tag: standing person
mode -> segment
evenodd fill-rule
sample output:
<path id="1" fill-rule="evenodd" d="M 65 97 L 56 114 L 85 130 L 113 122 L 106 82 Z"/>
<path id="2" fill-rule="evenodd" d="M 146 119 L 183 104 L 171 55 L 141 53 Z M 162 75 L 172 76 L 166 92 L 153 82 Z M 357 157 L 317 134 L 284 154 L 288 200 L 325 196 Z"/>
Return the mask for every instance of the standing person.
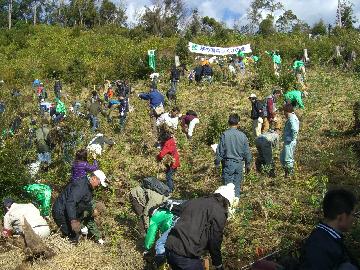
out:
<path id="1" fill-rule="evenodd" d="M 86 176 L 83 177 L 74 182 L 70 182 L 62 193 L 57 198 L 53 206 L 52 212 L 55 223 L 58 225 L 62 233 L 69 238 L 69 240 L 76 243 L 79 239 L 81 228 L 81 222 L 88 227 L 90 232 L 98 243 L 102 244 L 105 242 L 101 239 L 101 235 L 97 227 L 93 217 L 94 204 L 93 199 L 93 192 L 100 184 L 104 187 L 107 187 L 106 178 L 105 174 L 101 170 L 97 170 L 92 173 L 90 177 Z"/>
<path id="2" fill-rule="evenodd" d="M 271 58 L 273 62 L 274 66 L 274 72 L 275 76 L 279 77 L 280 76 L 281 62 L 282 62 L 281 57 L 279 51 L 276 50 L 271 52 L 265 51 L 265 53 L 269 55 Z"/>
<path id="3" fill-rule="evenodd" d="M 249 99 L 251 102 L 252 107 L 251 114 L 251 118 L 253 121 L 253 132 L 256 138 L 257 137 L 261 134 L 261 133 L 263 121 L 262 115 L 263 117 L 263 105 L 261 101 L 257 99 L 256 95 L 255 94 L 251 94 L 249 97 Z"/>
<path id="4" fill-rule="evenodd" d="M 221 247 L 223 237 L 223 233 L 228 216 L 228 208 L 234 201 L 234 184 L 229 184 L 219 188 L 214 194 L 190 200 L 184 203 L 182 212 L 179 219 L 176 224 L 169 233 L 166 243 L 166 255 L 168 262 L 173 270 L 203 270 L 201 256 L 208 250 L 211 256 L 212 262 L 216 269 L 220 270 L 224 269 L 222 260 Z"/>
<path id="5" fill-rule="evenodd" d="M 258 171 L 263 172 L 261 171 L 266 171 L 270 177 L 275 177 L 275 166 L 273 158 L 273 151 L 274 149 L 278 149 L 279 145 L 279 129 L 275 129 L 275 131 L 269 131 L 259 135 L 255 140 L 255 143 L 258 153 L 256 160 L 256 167 Z"/>
<path id="6" fill-rule="evenodd" d="M 48 123 L 47 119 L 43 119 L 42 124 L 42 126 L 35 131 L 36 142 L 38 155 L 38 161 L 41 163 L 46 163 L 48 166 L 51 162 L 51 157 L 49 139 L 49 133 L 50 131 L 48 127 Z"/>
<path id="7" fill-rule="evenodd" d="M 185 116 L 182 116 L 181 120 L 181 124 L 182 130 L 186 135 L 189 140 L 193 139 L 192 138 L 195 127 L 199 122 L 199 120 L 198 116 L 196 112 L 192 110 L 188 110 L 190 111 L 187 111 Z"/>
<path id="8" fill-rule="evenodd" d="M 324 220 L 317 225 L 308 238 L 303 246 L 300 258 L 300 270 L 331 270 L 335 269 L 340 270 L 359 270 L 360 266 L 354 257 L 349 252 L 344 242 L 344 232 L 348 232 L 352 227 L 354 219 L 354 211 L 357 200 L 352 192 L 342 189 L 336 189 L 327 192 L 324 198 L 322 207 L 323 211 Z"/>
<path id="9" fill-rule="evenodd" d="M 290 104 L 285 104 L 283 108 L 285 117 L 287 119 L 285 124 L 283 138 L 284 143 L 282 153 L 281 151 L 280 160 L 282 165 L 285 171 L 285 177 L 293 176 L 294 172 L 294 156 L 297 140 L 299 129 L 299 121 L 294 111 L 294 107 Z"/>
<path id="10" fill-rule="evenodd" d="M 27 221 L 33 230 L 39 237 L 44 238 L 48 237 L 50 234 L 50 230 L 48 225 L 45 219 L 40 215 L 40 211 L 31 203 L 25 204 L 21 204 L 15 203 L 13 199 L 8 198 L 4 200 L 3 205 L 6 213 L 4 219 L 3 236 L 9 235 L 9 231 L 13 234 L 20 234 L 24 232 L 25 219 Z"/>
<path id="11" fill-rule="evenodd" d="M 304 109 L 303 98 L 306 98 L 308 94 L 306 91 L 302 91 L 294 89 L 289 91 L 284 94 L 284 98 L 286 103 L 291 103 L 294 108 L 299 107 L 300 109 Z"/>
<path id="12" fill-rule="evenodd" d="M 72 165 L 72 172 L 71 181 L 75 181 L 83 177 L 88 173 L 90 173 L 99 169 L 98 163 L 96 159 L 96 155 L 97 154 L 93 153 L 94 161 L 92 165 L 91 166 L 88 162 L 88 154 L 87 150 L 83 148 L 77 151 L 76 154 L 75 160 Z"/>
<path id="13" fill-rule="evenodd" d="M 119 113 L 119 126 L 120 132 L 124 130 L 126 123 L 127 113 L 129 112 L 129 108 L 128 99 L 125 94 L 124 92 L 120 94 L 119 98 L 119 102 L 120 102 L 118 107 Z"/>
<path id="14" fill-rule="evenodd" d="M 174 89 L 174 90 L 176 94 L 177 86 L 178 81 L 179 83 L 180 77 L 180 72 L 178 68 L 174 65 L 171 70 L 170 72 L 171 88 Z"/>
<path id="15" fill-rule="evenodd" d="M 276 105 L 277 101 L 281 95 L 281 90 L 277 89 L 273 91 L 272 95 L 268 96 L 264 101 L 263 115 L 263 119 L 262 132 L 267 132 L 271 126 L 272 129 L 279 128 L 280 128 L 280 120 L 277 116 L 276 110 L 277 111 Z"/>
<path id="16" fill-rule="evenodd" d="M 60 80 L 58 78 L 56 81 L 55 79 L 54 87 L 54 91 L 56 98 L 60 99 L 61 98 L 62 84 Z"/>
<path id="17" fill-rule="evenodd" d="M 216 153 L 215 165 L 218 166 L 222 163 L 222 177 L 225 185 L 232 182 L 235 186 L 235 195 L 239 200 L 240 196 L 240 192 L 241 182 L 243 178 L 243 168 L 245 162 L 245 167 L 246 173 L 250 172 L 251 167 L 251 163 L 252 157 L 249 146 L 248 139 L 244 133 L 238 130 L 240 119 L 239 114 L 230 114 L 228 122 L 230 128 L 224 132 L 221 136 L 220 141 L 217 148 Z"/>
<path id="18" fill-rule="evenodd" d="M 177 169 L 180 165 L 180 163 L 179 154 L 176 146 L 176 142 L 174 138 L 171 133 L 167 130 L 163 130 L 161 133 L 160 137 L 161 143 L 161 150 L 158 155 L 157 158 L 160 162 L 166 155 L 170 155 L 172 157 L 172 161 L 171 163 L 166 165 L 166 177 L 167 185 L 171 191 L 172 193 L 174 189 L 173 178 L 173 177 Z"/>
<path id="19" fill-rule="evenodd" d="M 89 116 L 91 128 L 92 131 L 95 132 L 98 130 L 99 126 L 98 114 L 100 113 L 106 116 L 106 113 L 103 111 L 101 103 L 99 99 L 98 99 L 88 105 Z"/>
<path id="20" fill-rule="evenodd" d="M 213 69 L 211 67 L 208 62 L 207 63 L 203 65 L 202 70 L 202 74 L 203 80 L 208 82 L 211 83 L 212 83 L 213 75 Z"/>
<path id="21" fill-rule="evenodd" d="M 297 81 L 297 83 L 301 84 L 301 86 L 305 86 L 306 74 L 305 65 L 302 59 L 302 57 L 298 57 L 298 58 L 294 60 L 293 65 L 293 71 Z"/>
<path id="22" fill-rule="evenodd" d="M 196 83 L 200 83 L 202 78 L 203 70 L 203 66 L 199 65 L 195 67 L 194 70 L 195 75 L 194 73 L 194 75 Z"/>

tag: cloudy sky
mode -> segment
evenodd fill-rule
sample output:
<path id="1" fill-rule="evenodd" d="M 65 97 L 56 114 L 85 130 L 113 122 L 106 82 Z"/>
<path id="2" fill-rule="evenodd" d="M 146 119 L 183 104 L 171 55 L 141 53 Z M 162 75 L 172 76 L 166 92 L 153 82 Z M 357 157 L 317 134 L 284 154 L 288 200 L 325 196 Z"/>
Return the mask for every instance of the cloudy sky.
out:
<path id="1" fill-rule="evenodd" d="M 250 0 L 184 0 L 188 8 L 197 8 L 202 16 L 208 16 L 216 18 L 216 19 L 224 22 L 229 26 L 233 26 L 235 20 L 244 21 L 247 8 L 249 7 Z M 291 9 L 301 19 L 306 21 L 311 25 L 315 22 L 319 21 L 321 18 L 327 23 L 333 24 L 335 22 L 337 6 L 337 0 L 279 0 L 282 2 L 286 9 Z M 125 3 L 127 8 L 127 14 L 129 18 L 129 22 L 135 22 L 135 12 L 143 9 L 145 5 L 151 5 L 150 0 L 113 0 L 116 1 L 121 1 Z M 360 19 L 360 0 L 351 0 L 355 4 L 354 8 L 357 18 Z"/>

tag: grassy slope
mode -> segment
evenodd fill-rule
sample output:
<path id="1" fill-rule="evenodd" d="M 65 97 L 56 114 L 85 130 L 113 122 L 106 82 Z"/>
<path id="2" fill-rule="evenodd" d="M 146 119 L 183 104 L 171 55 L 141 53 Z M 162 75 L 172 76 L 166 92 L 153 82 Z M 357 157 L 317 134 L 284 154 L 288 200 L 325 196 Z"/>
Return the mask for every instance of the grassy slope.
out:
<path id="1" fill-rule="evenodd" d="M 270 179 L 252 172 L 243 182 L 240 207 L 234 220 L 229 223 L 226 229 L 223 247 L 226 263 L 231 269 L 235 269 L 256 257 L 256 248 L 260 248 L 267 252 L 286 246 L 306 236 L 319 217 L 318 207 L 323 193 L 329 185 L 348 185 L 357 192 L 357 183 L 359 179 L 358 158 L 352 146 L 356 138 L 342 134 L 352 126 L 352 101 L 359 100 L 360 95 L 356 88 L 359 83 L 359 79 L 336 70 L 326 70 L 319 68 L 309 71 L 310 96 L 305 102 L 306 110 L 300 112 L 301 128 L 296 156 L 297 164 L 297 173 L 295 179 L 285 180 L 282 176 L 281 168 L 278 168 L 279 176 L 275 179 Z M 101 167 L 108 174 L 113 176 L 113 189 L 109 191 L 101 191 L 97 194 L 110 207 L 103 223 L 103 228 L 111 245 L 103 250 L 88 242 L 68 252 L 68 247 L 62 249 L 68 256 L 61 255 L 48 263 L 55 269 L 69 269 L 76 265 L 77 269 L 140 269 L 142 264 L 140 251 L 131 250 L 136 246 L 142 245 L 135 227 L 137 217 L 132 212 L 127 198 L 129 190 L 145 175 L 158 175 L 164 180 L 164 176 L 155 159 L 158 150 L 153 147 L 154 139 L 151 134 L 146 102 L 138 100 L 135 96 L 130 101 L 136 110 L 128 116 L 129 121 L 125 135 L 114 134 L 108 125 L 103 121 L 105 133 L 114 137 L 117 144 L 104 155 L 101 161 Z M 207 87 L 187 86 L 181 83 L 178 98 L 178 104 L 184 113 L 187 109 L 193 109 L 200 113 L 200 124 L 197 128 L 192 142 L 188 143 L 179 131 L 176 136 L 180 152 L 182 166 L 175 176 L 176 197 L 191 198 L 213 192 L 221 183 L 218 172 L 214 169 L 212 150 L 203 142 L 211 114 L 218 113 L 226 120 L 229 112 L 239 112 L 243 129 L 250 134 L 251 122 L 248 117 L 250 110 L 250 105 L 247 97 L 251 92 L 241 92 L 236 88 L 232 88 L 217 84 Z M 69 167 L 62 166 L 59 162 L 61 169 L 56 168 L 41 177 L 59 187 L 67 181 L 59 182 L 59 172 L 68 172 Z M 5 254 L 0 254 L 0 269 L 10 269 L 3 266 L 11 259 Z M 93 247 L 98 255 L 88 259 L 85 250 Z M 271 91 L 270 85 L 262 92 L 255 93 L 263 97 Z M 96 259 L 107 253 L 104 261 L 105 268 Z M 135 88 L 136 93 L 147 88 L 139 83 Z M 133 261 L 132 267 L 121 264 L 125 260 Z M 85 132 L 84 146 L 91 135 Z M 79 258 L 89 261 L 85 264 L 79 263 Z M 167 86 L 160 84 L 160 90 L 165 91 Z M 252 153 L 256 152 L 252 142 Z M 41 269 L 40 264 L 33 269 Z"/>

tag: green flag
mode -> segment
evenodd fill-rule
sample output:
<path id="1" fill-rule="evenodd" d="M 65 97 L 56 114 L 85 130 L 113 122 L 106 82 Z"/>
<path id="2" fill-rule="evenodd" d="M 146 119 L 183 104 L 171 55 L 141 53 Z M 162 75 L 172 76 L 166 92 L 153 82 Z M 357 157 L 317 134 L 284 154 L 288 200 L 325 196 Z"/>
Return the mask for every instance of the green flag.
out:
<path id="1" fill-rule="evenodd" d="M 156 64 L 155 55 L 155 50 L 148 50 L 148 59 L 149 67 L 155 71 Z"/>

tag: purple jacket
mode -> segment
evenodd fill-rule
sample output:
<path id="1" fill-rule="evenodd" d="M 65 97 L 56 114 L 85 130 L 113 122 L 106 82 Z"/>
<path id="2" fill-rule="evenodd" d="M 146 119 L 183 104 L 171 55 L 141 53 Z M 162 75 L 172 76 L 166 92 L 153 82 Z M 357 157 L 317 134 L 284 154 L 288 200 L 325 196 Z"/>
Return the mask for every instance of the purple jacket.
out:
<path id="1" fill-rule="evenodd" d="M 96 170 L 98 170 L 98 164 L 96 160 L 95 159 L 93 165 L 90 165 L 88 162 L 84 161 L 75 161 L 72 166 L 72 181 L 75 181 L 80 178 L 86 176 L 87 171 L 88 172 L 92 172 Z"/>

